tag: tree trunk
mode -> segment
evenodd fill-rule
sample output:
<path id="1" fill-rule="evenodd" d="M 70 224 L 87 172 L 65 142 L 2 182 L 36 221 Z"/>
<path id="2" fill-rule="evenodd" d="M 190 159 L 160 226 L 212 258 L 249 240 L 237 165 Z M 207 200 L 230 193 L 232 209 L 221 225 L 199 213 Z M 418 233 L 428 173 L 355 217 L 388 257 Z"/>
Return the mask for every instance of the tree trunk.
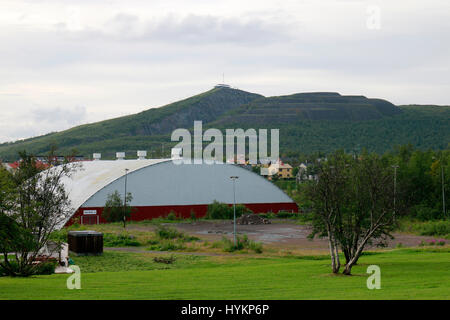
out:
<path id="1" fill-rule="evenodd" d="M 345 268 L 343 272 L 343 274 L 347 275 L 351 275 L 351 270 L 353 266 L 354 265 L 355 265 L 359 258 L 362 252 L 367 241 L 367 238 L 364 242 L 360 244 L 360 245 L 354 254 L 354 255 L 348 263 L 346 263 Z"/>
<path id="2" fill-rule="evenodd" d="M 341 265 L 340 262 L 338 248 L 338 246 L 335 240 L 334 247 L 334 252 L 336 263 L 336 273 L 339 272 L 340 266 Z"/>
<path id="3" fill-rule="evenodd" d="M 330 255 L 331 259 L 332 271 L 334 273 L 338 273 L 340 268 L 340 263 L 338 255 L 337 256 L 338 249 L 335 245 L 335 243 L 333 235 L 331 231 L 331 228 L 328 227 L 328 236 Z"/>

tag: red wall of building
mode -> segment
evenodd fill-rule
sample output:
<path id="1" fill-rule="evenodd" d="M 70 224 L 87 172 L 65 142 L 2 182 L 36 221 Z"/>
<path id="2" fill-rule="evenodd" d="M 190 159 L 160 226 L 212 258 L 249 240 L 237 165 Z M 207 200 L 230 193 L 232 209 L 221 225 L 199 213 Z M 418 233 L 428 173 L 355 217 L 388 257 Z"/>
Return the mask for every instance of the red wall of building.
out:
<path id="1" fill-rule="evenodd" d="M 189 218 L 193 210 L 198 218 L 203 217 L 206 215 L 208 205 L 174 205 L 172 206 L 153 206 L 133 207 L 137 209 L 131 216 L 131 220 L 138 221 L 167 216 L 173 210 L 179 217 L 180 215 L 184 218 Z M 83 217 L 83 224 L 90 224 L 99 222 L 100 223 L 105 223 L 107 222 L 102 216 L 103 207 L 86 207 L 84 208 L 79 208 L 72 218 L 65 224 L 68 226 L 74 223 L 75 219 L 80 218 L 80 224 L 81 222 L 81 217 Z M 259 204 L 245 204 L 246 207 L 256 213 L 271 212 L 276 213 L 280 211 L 285 211 L 298 212 L 298 207 L 296 203 L 261 203 Z M 96 210 L 98 214 L 94 215 L 92 214 L 86 215 L 83 214 L 84 210 Z"/>

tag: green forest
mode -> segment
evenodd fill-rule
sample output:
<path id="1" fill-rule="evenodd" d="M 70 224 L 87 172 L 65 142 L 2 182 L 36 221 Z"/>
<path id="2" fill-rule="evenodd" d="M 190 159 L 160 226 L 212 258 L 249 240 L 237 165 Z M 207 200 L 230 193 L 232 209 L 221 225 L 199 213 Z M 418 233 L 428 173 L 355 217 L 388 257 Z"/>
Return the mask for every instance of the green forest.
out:
<path id="1" fill-rule="evenodd" d="M 134 158 L 137 150 L 147 150 L 149 157 L 170 157 L 170 148 L 178 142 L 171 142 L 170 136 L 172 131 L 177 128 L 191 129 L 195 120 L 203 121 L 204 131 L 208 128 L 218 128 L 222 130 L 229 128 L 280 129 L 280 154 L 285 158 L 294 158 L 303 154 L 328 153 L 338 149 L 343 149 L 348 152 L 358 152 L 364 148 L 379 153 L 392 151 L 396 146 L 410 144 L 421 150 L 441 150 L 447 147 L 450 141 L 450 106 L 416 105 L 396 106 L 387 101 L 379 99 L 371 99 L 361 96 L 342 96 L 337 93 L 306 93 L 275 97 L 266 97 L 236 89 L 216 88 L 204 93 L 158 108 L 152 108 L 137 114 L 75 127 L 67 130 L 33 138 L 0 144 L 0 159 L 5 162 L 17 160 L 19 152 L 24 150 L 35 155 L 44 155 L 56 147 L 61 154 L 75 153 L 90 158 L 93 152 L 101 152 L 104 159 L 113 159 L 116 152 L 125 151 L 128 157 Z"/>

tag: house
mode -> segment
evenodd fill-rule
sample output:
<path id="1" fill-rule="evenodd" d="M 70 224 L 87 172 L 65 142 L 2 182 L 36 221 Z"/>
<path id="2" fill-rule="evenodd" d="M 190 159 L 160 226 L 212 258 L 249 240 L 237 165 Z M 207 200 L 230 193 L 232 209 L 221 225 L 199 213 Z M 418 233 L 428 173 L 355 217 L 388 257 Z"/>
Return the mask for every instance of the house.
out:
<path id="1" fill-rule="evenodd" d="M 316 172 L 316 169 L 313 163 L 309 163 L 307 162 L 305 163 L 301 163 L 298 168 L 299 169 L 296 178 L 297 183 L 300 183 L 306 181 L 310 181 L 314 180 L 314 181 L 318 179 L 318 176 Z"/>
<path id="2" fill-rule="evenodd" d="M 275 163 L 267 164 L 265 164 L 261 166 L 263 168 L 267 170 L 261 170 L 261 174 L 268 177 L 269 180 L 272 180 L 273 175 L 277 175 L 279 179 L 289 179 L 294 177 L 293 174 L 293 170 L 292 166 L 287 163 L 283 163 L 280 159 Z"/>
<path id="3" fill-rule="evenodd" d="M 293 169 L 292 166 L 287 163 L 280 162 L 278 169 L 278 174 L 279 178 L 286 179 L 294 178 L 292 173 Z"/>

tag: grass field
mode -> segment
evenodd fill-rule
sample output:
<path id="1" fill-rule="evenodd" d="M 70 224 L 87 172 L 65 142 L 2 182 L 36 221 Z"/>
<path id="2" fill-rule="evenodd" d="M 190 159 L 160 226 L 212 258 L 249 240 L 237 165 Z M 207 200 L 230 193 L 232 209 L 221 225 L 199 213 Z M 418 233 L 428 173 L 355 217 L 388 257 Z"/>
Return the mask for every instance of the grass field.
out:
<path id="1" fill-rule="evenodd" d="M 435 248 L 401 249 L 379 252 L 370 252 L 361 258 L 358 265 L 354 267 L 352 276 L 331 275 L 328 256 L 306 256 L 266 257 L 253 255 L 227 256 L 210 256 L 206 257 L 178 255 L 175 263 L 170 265 L 153 262 L 154 253 L 135 253 L 105 252 L 103 257 L 75 257 L 75 263 L 81 267 L 81 290 L 70 290 L 66 288 L 66 280 L 70 275 L 35 276 L 30 278 L 16 278 L 4 277 L 0 278 L 0 299 L 205 299 L 450 299 L 450 249 L 446 247 Z M 371 263 L 381 267 L 381 290 L 369 290 L 366 286 L 367 275 L 366 270 Z"/>

